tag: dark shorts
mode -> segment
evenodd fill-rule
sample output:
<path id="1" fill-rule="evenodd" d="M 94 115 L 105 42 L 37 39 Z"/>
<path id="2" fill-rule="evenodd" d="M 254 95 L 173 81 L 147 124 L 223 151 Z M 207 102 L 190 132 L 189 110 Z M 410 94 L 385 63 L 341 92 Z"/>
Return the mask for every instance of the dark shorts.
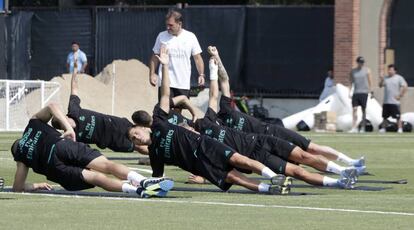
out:
<path id="1" fill-rule="evenodd" d="M 84 181 L 83 177 L 82 172 L 90 162 L 98 157 L 103 155 L 98 151 L 89 147 L 88 145 L 79 142 L 75 142 L 68 140 L 63 140 L 56 143 L 54 152 L 49 162 L 47 176 L 46 174 L 47 179 L 60 184 L 64 189 L 71 191 L 81 190 L 86 189 L 93 188 L 94 186 Z"/>
<path id="2" fill-rule="evenodd" d="M 354 93 L 352 97 L 352 107 L 356 107 L 360 106 L 364 109 L 365 109 L 367 104 L 368 94 L 362 93 Z"/>
<path id="3" fill-rule="evenodd" d="M 382 118 L 383 117 L 385 119 L 389 117 L 392 117 L 396 119 L 400 119 L 400 114 L 401 116 L 400 110 L 400 106 L 396 104 L 383 104 Z"/>
<path id="4" fill-rule="evenodd" d="M 303 136 L 296 132 L 277 125 L 269 125 L 265 133 L 267 135 L 273 136 L 292 143 L 297 146 L 303 150 L 307 150 L 311 141 Z"/>
<path id="5" fill-rule="evenodd" d="M 189 97 L 190 90 L 185 89 L 171 88 L 170 89 L 170 98 L 173 98 L 177 96 L 183 95 L 187 97 L 188 99 Z M 160 101 L 161 95 L 161 87 L 158 87 L 158 101 Z"/>
<path id="6" fill-rule="evenodd" d="M 289 157 L 296 146 L 291 143 L 275 137 L 270 136 L 266 136 L 258 136 L 258 140 L 256 144 L 256 147 L 252 155 L 252 159 L 254 159 L 262 163 L 269 168 L 277 173 L 285 174 L 286 165 Z"/>
<path id="7" fill-rule="evenodd" d="M 200 142 L 199 146 L 194 154 L 196 155 L 198 160 L 195 165 L 196 171 L 195 173 L 205 178 L 213 184 L 225 191 L 229 189 L 233 185 L 225 182 L 227 175 L 234 167 L 230 165 L 229 160 L 230 158 L 236 151 L 229 147 L 211 138 L 206 136 L 202 136 Z"/>

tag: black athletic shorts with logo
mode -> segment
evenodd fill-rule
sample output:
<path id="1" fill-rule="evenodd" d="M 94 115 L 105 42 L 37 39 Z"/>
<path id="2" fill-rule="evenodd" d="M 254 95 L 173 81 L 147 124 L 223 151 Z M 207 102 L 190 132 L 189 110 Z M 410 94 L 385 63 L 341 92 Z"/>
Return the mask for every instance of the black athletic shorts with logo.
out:
<path id="1" fill-rule="evenodd" d="M 226 192 L 233 185 L 225 182 L 227 175 L 234 167 L 230 165 L 229 160 L 230 158 L 236 151 L 229 147 L 221 143 L 214 139 L 207 136 L 201 136 L 200 143 L 197 149 L 194 153 L 198 159 L 194 166 L 196 170 L 195 174 L 202 176 L 215 185 Z"/>
<path id="2" fill-rule="evenodd" d="M 352 97 L 352 107 L 355 107 L 360 106 L 364 109 L 365 109 L 367 104 L 368 94 L 364 93 L 354 93 Z"/>
<path id="3" fill-rule="evenodd" d="M 289 157 L 291 153 L 296 146 L 289 142 L 275 137 L 262 135 L 263 136 L 258 136 L 256 146 L 251 158 L 256 160 L 262 163 L 269 168 L 277 173 L 285 174 L 286 165 Z"/>
<path id="4" fill-rule="evenodd" d="M 268 135 L 273 136 L 292 143 L 300 148 L 305 151 L 307 151 L 311 141 L 303 136 L 296 132 L 277 125 L 269 125 L 266 130 L 266 135 Z"/>
<path id="5" fill-rule="evenodd" d="M 47 179 L 60 184 L 64 189 L 72 191 L 87 189 L 95 187 L 85 181 L 83 177 L 82 172 L 91 161 L 102 155 L 99 151 L 91 148 L 87 145 L 83 143 L 79 142 L 74 142 L 70 140 L 62 140 L 57 142 L 51 151 L 53 151 L 50 157 L 48 164 L 48 169 L 46 173 Z"/>
<path id="6" fill-rule="evenodd" d="M 392 117 L 396 119 L 399 119 L 401 114 L 400 110 L 400 106 L 396 104 L 383 104 L 382 118 L 383 117 L 385 119 L 389 117 Z"/>

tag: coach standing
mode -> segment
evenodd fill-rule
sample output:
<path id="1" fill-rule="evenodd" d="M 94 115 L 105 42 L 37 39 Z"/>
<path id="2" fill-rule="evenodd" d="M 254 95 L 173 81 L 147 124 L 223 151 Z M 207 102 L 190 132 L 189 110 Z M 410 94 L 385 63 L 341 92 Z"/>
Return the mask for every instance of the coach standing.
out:
<path id="1" fill-rule="evenodd" d="M 356 60 L 357 63 L 357 67 L 353 69 L 350 74 L 350 80 L 354 87 L 354 91 L 352 96 L 353 118 L 351 133 L 354 133 L 358 131 L 357 126 L 357 108 L 361 105 L 362 113 L 362 125 L 360 132 L 365 132 L 366 120 L 366 108 L 368 97 L 369 92 L 372 92 L 372 79 L 371 72 L 369 68 L 364 66 L 365 61 L 363 57 L 359 56 Z"/>
<path id="2" fill-rule="evenodd" d="M 86 55 L 79 47 L 79 43 L 75 41 L 72 43 L 71 49 L 72 47 L 72 52 L 69 53 L 67 57 L 67 61 L 66 64 L 67 70 L 69 73 L 73 73 L 75 68 L 76 68 L 78 73 L 84 73 L 87 66 L 87 59 Z"/>
<path id="3" fill-rule="evenodd" d="M 198 73 L 199 73 L 198 80 L 198 85 L 204 85 L 205 81 L 204 74 L 204 63 L 201 54 L 202 50 L 196 37 L 193 33 L 182 28 L 183 20 L 182 14 L 175 10 L 170 10 L 166 16 L 166 26 L 167 30 L 162 32 L 157 36 L 153 50 L 153 54 L 150 61 L 150 67 L 149 80 L 152 86 L 156 86 L 159 79 L 154 69 L 158 66 L 159 62 L 155 55 L 159 55 L 161 45 L 165 44 L 169 51 L 170 62 L 169 69 L 171 97 L 182 95 L 189 96 L 190 85 L 191 81 L 191 62 L 190 57 L 193 56 Z M 160 67 L 158 71 L 160 78 L 162 78 Z"/>
<path id="4" fill-rule="evenodd" d="M 397 120 L 398 126 L 398 132 L 401 133 L 403 132 L 402 127 L 402 123 L 400 115 L 401 114 L 400 109 L 400 101 L 403 97 L 407 89 L 407 83 L 401 75 L 397 74 L 397 68 L 393 65 L 388 65 L 388 76 L 384 77 L 380 77 L 380 81 L 379 86 L 384 88 L 384 96 L 382 118 L 383 116 L 383 123 L 382 121 L 380 132 L 386 132 L 385 128 L 387 124 L 387 118 L 391 116 Z"/>

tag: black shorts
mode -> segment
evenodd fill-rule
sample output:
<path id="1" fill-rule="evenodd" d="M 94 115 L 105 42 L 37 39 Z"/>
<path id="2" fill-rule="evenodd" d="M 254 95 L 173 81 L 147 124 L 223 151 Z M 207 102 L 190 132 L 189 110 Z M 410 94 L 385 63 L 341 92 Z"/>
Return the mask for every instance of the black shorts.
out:
<path id="1" fill-rule="evenodd" d="M 311 141 L 303 136 L 296 132 L 277 125 L 269 125 L 266 130 L 265 134 L 268 135 L 273 136 L 292 143 L 300 148 L 305 151 L 307 150 Z"/>
<path id="2" fill-rule="evenodd" d="M 47 179 L 60 184 L 64 189 L 71 191 L 81 190 L 86 189 L 92 188 L 95 186 L 85 182 L 83 177 L 82 172 L 90 162 L 98 157 L 103 155 L 98 151 L 89 147 L 89 146 L 83 143 L 70 141 L 71 140 L 62 140 L 56 143 L 54 152 L 48 164 L 48 169 L 46 175 Z"/>
<path id="3" fill-rule="evenodd" d="M 367 104 L 368 94 L 364 93 L 354 93 L 352 97 L 352 107 L 355 107 L 360 106 L 364 109 L 365 109 Z"/>
<path id="4" fill-rule="evenodd" d="M 229 160 L 230 158 L 236 151 L 229 147 L 221 143 L 216 140 L 206 136 L 202 136 L 200 142 L 199 146 L 194 154 L 196 155 L 198 160 L 195 165 L 196 171 L 195 173 L 205 178 L 213 184 L 225 191 L 229 189 L 233 185 L 226 182 L 227 175 L 234 167 L 230 165 Z"/>
<path id="5" fill-rule="evenodd" d="M 292 143 L 275 137 L 262 135 L 263 136 L 258 136 L 258 140 L 256 144 L 256 147 L 253 154 L 251 158 L 258 161 L 262 163 L 269 168 L 277 173 L 285 174 L 286 165 L 289 157 L 296 146 Z"/>
<path id="6" fill-rule="evenodd" d="M 385 119 L 389 117 L 392 117 L 396 119 L 400 119 L 401 112 L 400 111 L 400 106 L 396 104 L 383 104 L 382 118 L 383 117 Z"/>
<path id="7" fill-rule="evenodd" d="M 187 97 L 188 98 L 189 98 L 190 90 L 185 89 L 171 88 L 170 89 L 170 98 L 173 98 L 177 96 L 183 95 Z M 159 87 L 158 90 L 158 101 L 160 101 L 161 95 L 161 87 Z"/>

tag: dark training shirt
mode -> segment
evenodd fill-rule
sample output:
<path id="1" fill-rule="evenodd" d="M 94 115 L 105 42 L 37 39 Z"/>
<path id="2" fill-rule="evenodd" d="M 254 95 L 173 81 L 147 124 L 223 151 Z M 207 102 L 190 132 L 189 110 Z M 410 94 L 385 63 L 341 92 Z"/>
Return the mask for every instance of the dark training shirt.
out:
<path id="1" fill-rule="evenodd" d="M 68 116 L 75 120 L 76 126 L 74 130 L 76 134 L 77 141 L 89 144 L 96 144 L 98 147 L 103 149 L 107 147 L 115 151 L 124 152 L 132 152 L 134 149 L 134 145 L 127 137 L 128 129 L 134 125 L 125 118 L 116 117 L 81 108 L 80 103 L 81 101 L 79 97 L 71 94 L 68 109 Z"/>
<path id="2" fill-rule="evenodd" d="M 34 172 L 41 174 L 45 174 L 48 167 L 47 166 L 52 156 L 55 146 L 58 141 L 62 140 L 61 135 L 58 131 L 38 119 L 31 119 L 25 129 L 23 135 L 21 139 L 18 143 L 18 147 L 13 160 L 24 163 L 27 167 L 32 168 Z"/>

